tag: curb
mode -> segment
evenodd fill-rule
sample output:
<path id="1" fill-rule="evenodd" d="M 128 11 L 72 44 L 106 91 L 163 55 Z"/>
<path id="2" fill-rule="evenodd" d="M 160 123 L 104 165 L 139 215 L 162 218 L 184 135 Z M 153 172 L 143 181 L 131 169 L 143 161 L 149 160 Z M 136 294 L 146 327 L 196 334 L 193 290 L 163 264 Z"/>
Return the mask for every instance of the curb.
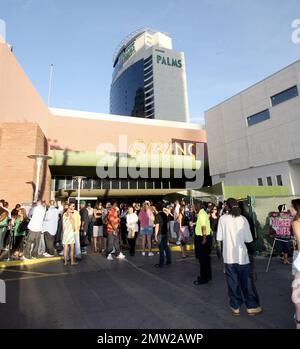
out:
<path id="1" fill-rule="evenodd" d="M 179 245 L 172 245 L 170 246 L 169 247 L 171 251 L 181 252 L 181 246 Z M 186 246 L 186 250 L 188 251 L 192 251 L 194 250 L 194 246 L 193 244 L 191 245 L 192 244 L 187 244 Z M 156 247 L 154 248 L 152 248 L 153 253 L 154 252 L 158 252 L 160 250 Z M 139 248 L 135 250 L 138 252 L 142 252 L 143 250 Z M 149 249 L 145 249 L 146 252 L 149 252 Z"/>
<path id="2" fill-rule="evenodd" d="M 0 268 L 4 268 L 14 266 L 33 265 L 45 263 L 58 261 L 63 259 L 63 257 L 57 257 L 43 258 L 44 257 L 36 259 L 20 260 L 4 261 L 0 261 Z M 181 246 L 174 245 L 176 246 L 169 246 L 171 251 L 180 252 L 181 250 Z M 187 251 L 193 251 L 194 249 L 194 245 L 192 244 L 190 244 L 185 246 Z M 157 252 L 160 250 L 157 248 L 153 248 L 152 250 L 153 252 Z M 142 249 L 138 249 L 135 251 L 139 252 L 142 252 Z M 148 248 L 144 251 L 148 252 Z"/>
<path id="3" fill-rule="evenodd" d="M 45 263 L 50 262 L 58 261 L 62 259 L 62 257 L 52 257 L 48 258 L 43 258 L 35 259 L 21 260 L 5 261 L 1 261 L 0 264 L 0 268 L 3 268 L 13 266 L 32 265 Z"/>

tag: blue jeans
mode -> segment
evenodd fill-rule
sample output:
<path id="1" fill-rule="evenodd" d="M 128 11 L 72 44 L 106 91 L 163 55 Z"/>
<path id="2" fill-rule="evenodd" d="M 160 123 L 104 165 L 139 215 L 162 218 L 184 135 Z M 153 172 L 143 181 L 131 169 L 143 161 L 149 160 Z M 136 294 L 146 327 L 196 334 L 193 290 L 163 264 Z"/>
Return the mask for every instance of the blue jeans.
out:
<path id="1" fill-rule="evenodd" d="M 228 294 L 230 301 L 230 306 L 235 309 L 240 308 L 243 303 L 242 293 L 243 295 L 245 304 L 248 309 L 258 307 L 260 304 L 259 299 L 250 271 L 250 264 L 243 265 L 235 264 L 225 264 L 225 273 L 227 282 L 228 290 Z"/>
<path id="2" fill-rule="evenodd" d="M 92 221 L 90 222 L 89 223 L 87 231 L 87 237 L 90 242 L 93 235 L 93 223 Z"/>
<path id="3" fill-rule="evenodd" d="M 111 252 L 112 254 L 113 249 L 115 249 L 115 256 L 117 256 L 120 254 L 119 237 L 119 236 L 111 232 L 112 233 L 108 233 L 107 244 L 107 249 L 106 253 L 107 257 Z"/>
<path id="4" fill-rule="evenodd" d="M 159 261 L 159 265 L 162 266 L 164 265 L 165 254 L 166 254 L 167 264 L 171 264 L 171 255 L 170 250 L 168 244 L 168 236 L 167 234 L 165 235 L 159 235 L 158 238 L 159 253 L 160 253 Z"/>

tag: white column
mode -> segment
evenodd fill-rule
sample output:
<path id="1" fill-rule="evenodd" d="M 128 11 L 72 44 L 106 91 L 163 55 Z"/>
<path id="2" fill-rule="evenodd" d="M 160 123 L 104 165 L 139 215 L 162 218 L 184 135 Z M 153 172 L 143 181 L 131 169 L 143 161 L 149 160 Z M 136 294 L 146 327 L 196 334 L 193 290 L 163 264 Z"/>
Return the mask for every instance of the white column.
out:
<path id="1" fill-rule="evenodd" d="M 82 180 L 79 176 L 78 181 L 78 189 L 77 204 L 77 209 L 79 212 L 80 206 L 80 196 L 81 184 Z"/>
<path id="2" fill-rule="evenodd" d="M 40 176 L 40 172 L 43 159 L 41 158 L 37 158 L 36 161 L 37 168 L 36 177 L 35 191 L 34 198 L 34 202 L 37 202 L 39 198 L 39 188 Z"/>

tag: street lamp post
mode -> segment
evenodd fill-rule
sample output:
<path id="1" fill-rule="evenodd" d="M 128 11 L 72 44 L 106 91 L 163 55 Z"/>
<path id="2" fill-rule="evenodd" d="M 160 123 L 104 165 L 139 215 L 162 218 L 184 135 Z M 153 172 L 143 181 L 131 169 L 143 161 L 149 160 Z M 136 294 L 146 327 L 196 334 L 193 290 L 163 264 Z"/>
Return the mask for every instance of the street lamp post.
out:
<path id="1" fill-rule="evenodd" d="M 80 206 L 80 195 L 82 180 L 87 178 L 84 176 L 76 176 L 74 177 L 73 178 L 73 179 L 78 181 L 78 185 L 77 200 L 77 209 L 79 212 Z"/>
<path id="2" fill-rule="evenodd" d="M 39 190 L 40 176 L 41 166 L 43 161 L 46 161 L 53 158 L 49 156 L 42 154 L 35 154 L 33 155 L 29 155 L 28 158 L 33 159 L 36 161 L 36 165 L 37 169 L 36 174 L 35 191 L 34 196 L 34 202 L 37 202 L 39 198 Z"/>

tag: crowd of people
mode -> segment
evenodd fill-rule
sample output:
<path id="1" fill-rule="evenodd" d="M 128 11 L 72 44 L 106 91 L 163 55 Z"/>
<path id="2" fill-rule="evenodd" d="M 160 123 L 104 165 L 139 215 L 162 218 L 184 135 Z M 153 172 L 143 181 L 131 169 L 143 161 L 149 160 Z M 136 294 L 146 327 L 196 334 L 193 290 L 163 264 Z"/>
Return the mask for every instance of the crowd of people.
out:
<path id="1" fill-rule="evenodd" d="M 176 244 L 181 246 L 182 258 L 187 258 L 186 245 L 193 235 L 193 227 L 191 223 L 195 218 L 193 206 L 177 200 L 173 203 L 166 204 L 165 202 L 155 204 L 151 201 L 130 204 L 124 203 L 119 204 L 115 201 L 108 202 L 104 205 L 100 202 L 96 202 L 94 207 L 84 201 L 80 201 L 80 209 L 76 211 L 76 202 L 72 201 L 64 203 L 52 201 L 48 203 L 40 201 L 36 202 L 30 207 L 23 207 L 18 203 L 13 210 L 8 209 L 9 204 L 4 200 L 0 200 L 0 258 L 7 256 L 9 251 L 10 258 L 23 260 L 63 255 L 66 263 L 70 262 L 74 265 L 81 261 L 82 255 L 87 253 L 87 245 L 95 253 L 104 253 L 108 260 L 121 259 L 125 257 L 122 251 L 128 250 L 131 257 L 135 255 L 136 245 L 139 238 L 143 256 L 154 257 L 153 246 L 160 244 L 161 239 L 168 242 L 175 239 Z M 162 236 L 166 235 L 166 239 Z"/>
<path id="2" fill-rule="evenodd" d="M 243 301 L 249 315 L 256 315 L 263 312 L 255 285 L 256 277 L 252 244 L 256 237 L 254 226 L 249 216 L 243 212 L 243 204 L 232 198 L 218 205 L 195 200 L 193 204 L 178 200 L 171 202 L 156 202 L 148 201 L 130 204 L 113 201 L 105 203 L 97 202 L 94 207 L 84 201 L 80 201 L 80 209 L 76 211 L 76 202 L 57 203 L 51 200 L 48 205 L 40 200 L 27 209 L 18 204 L 10 212 L 8 203 L 4 200 L 0 200 L 0 256 L 23 260 L 42 257 L 46 258 L 58 255 L 63 256 L 64 264 L 77 265 L 88 250 L 103 254 L 109 261 L 126 258 L 126 250 L 132 258 L 136 253 L 137 239 L 140 241 L 142 256 L 154 257 L 153 248 L 157 244 L 159 257 L 155 267 L 161 268 L 172 263 L 170 240 L 181 247 L 181 258 L 187 258 L 187 244 L 194 241 L 195 254 L 200 266 L 199 275 L 194 282 L 195 286 L 206 284 L 212 281 L 211 252 L 214 247 L 219 258 L 223 257 L 225 278 L 227 283 L 230 308 L 234 315 L 239 315 Z M 300 247 L 300 199 L 292 200 L 290 212 L 294 216 L 292 227 L 297 244 L 296 253 Z M 295 320 L 299 329 L 300 313 L 299 302 L 296 306 Z M 300 278 L 300 270 L 294 270 L 295 280 Z M 300 288 L 297 282 L 294 288 Z"/>

